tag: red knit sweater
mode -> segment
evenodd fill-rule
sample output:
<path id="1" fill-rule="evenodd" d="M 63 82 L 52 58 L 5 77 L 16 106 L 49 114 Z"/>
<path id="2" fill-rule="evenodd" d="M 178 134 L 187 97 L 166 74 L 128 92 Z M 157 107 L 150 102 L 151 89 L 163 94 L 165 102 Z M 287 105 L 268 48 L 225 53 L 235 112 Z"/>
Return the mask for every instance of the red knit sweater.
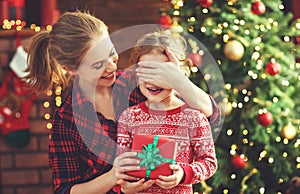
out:
<path id="1" fill-rule="evenodd" d="M 144 102 L 134 106 L 133 106 L 125 110 L 121 115 L 118 122 L 118 149 L 117 153 L 118 155 L 126 151 L 130 150 L 134 135 L 140 133 L 157 135 L 161 135 L 176 140 L 178 144 L 176 163 L 182 167 L 185 173 L 185 181 L 172 189 L 165 190 L 156 185 L 154 185 L 139 193 L 159 193 L 182 194 L 186 194 L 193 193 L 191 185 L 207 179 L 213 175 L 217 168 L 217 163 L 211 129 L 207 118 L 198 110 L 191 109 L 186 104 L 180 107 L 166 111 L 149 109 Z"/>

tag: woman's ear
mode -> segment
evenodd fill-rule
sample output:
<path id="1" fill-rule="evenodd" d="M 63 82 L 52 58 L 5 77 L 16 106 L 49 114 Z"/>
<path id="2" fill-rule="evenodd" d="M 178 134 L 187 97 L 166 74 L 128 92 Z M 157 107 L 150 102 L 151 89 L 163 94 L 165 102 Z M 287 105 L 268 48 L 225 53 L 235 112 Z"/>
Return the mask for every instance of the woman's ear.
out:
<path id="1" fill-rule="evenodd" d="M 70 75 L 76 75 L 76 71 L 72 70 L 70 70 L 65 66 L 64 65 L 62 66 L 63 70 L 64 70 Z"/>

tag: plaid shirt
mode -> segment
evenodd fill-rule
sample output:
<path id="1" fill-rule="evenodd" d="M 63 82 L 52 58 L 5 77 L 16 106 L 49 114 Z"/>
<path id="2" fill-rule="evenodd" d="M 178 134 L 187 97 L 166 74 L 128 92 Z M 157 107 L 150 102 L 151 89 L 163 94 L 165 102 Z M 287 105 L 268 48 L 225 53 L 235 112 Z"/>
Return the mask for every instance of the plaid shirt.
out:
<path id="1" fill-rule="evenodd" d="M 67 96 L 59 109 L 54 113 L 53 128 L 51 131 L 49 147 L 49 162 L 53 177 L 54 189 L 55 193 L 70 193 L 71 187 L 75 184 L 86 182 L 93 179 L 98 176 L 109 171 L 112 167 L 113 161 L 115 156 L 117 144 L 116 143 L 116 137 L 117 123 L 111 120 L 105 118 L 102 114 L 95 111 L 94 106 L 80 91 L 78 84 L 76 81 L 71 91 Z M 145 100 L 145 98 L 141 93 L 137 87 L 134 71 L 130 70 L 125 72 L 119 71 L 117 80 L 113 87 L 113 103 L 117 119 L 124 109 L 130 106 L 135 105 Z M 220 113 L 218 107 L 212 99 L 214 109 L 214 113 L 210 118 L 210 122 L 218 123 L 220 120 Z M 118 186 L 108 192 L 109 194 L 120 193 Z"/>

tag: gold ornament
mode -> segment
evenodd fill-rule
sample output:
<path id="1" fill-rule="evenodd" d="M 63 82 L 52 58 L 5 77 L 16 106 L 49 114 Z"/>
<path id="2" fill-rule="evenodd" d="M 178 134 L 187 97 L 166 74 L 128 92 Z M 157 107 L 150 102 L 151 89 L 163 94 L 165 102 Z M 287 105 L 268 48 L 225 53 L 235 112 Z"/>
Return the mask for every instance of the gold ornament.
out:
<path id="1" fill-rule="evenodd" d="M 219 109 L 220 107 L 221 114 L 226 116 L 230 114 L 232 110 L 232 104 L 229 102 L 220 102 L 219 105 Z"/>
<path id="2" fill-rule="evenodd" d="M 224 49 L 224 53 L 227 58 L 234 61 L 238 61 L 239 60 L 243 57 L 244 53 L 244 49 L 243 45 L 238 41 L 236 40 L 232 40 L 230 41 L 229 41 L 225 44 Z"/>
<path id="3" fill-rule="evenodd" d="M 230 3 L 234 3 L 238 0 L 228 0 L 226 1 Z"/>
<path id="4" fill-rule="evenodd" d="M 285 125 L 282 129 L 280 133 L 281 133 L 282 137 L 286 138 L 290 140 L 294 138 L 295 138 L 296 134 L 297 134 L 297 130 L 296 129 L 293 125 L 289 123 L 290 124 Z"/>
<path id="5" fill-rule="evenodd" d="M 178 20 L 178 18 L 174 18 L 173 23 L 170 28 L 170 30 L 172 34 L 174 37 L 178 37 L 180 34 L 181 33 L 183 32 L 183 27 L 179 24 L 177 20 Z"/>

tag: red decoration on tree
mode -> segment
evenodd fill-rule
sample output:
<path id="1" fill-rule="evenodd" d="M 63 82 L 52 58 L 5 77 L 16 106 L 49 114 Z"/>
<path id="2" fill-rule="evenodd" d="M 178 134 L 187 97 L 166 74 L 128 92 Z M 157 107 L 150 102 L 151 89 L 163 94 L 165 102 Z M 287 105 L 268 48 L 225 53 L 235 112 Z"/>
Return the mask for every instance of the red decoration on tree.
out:
<path id="1" fill-rule="evenodd" d="M 269 125 L 273 122 L 273 117 L 271 113 L 270 112 L 266 112 L 261 114 L 260 113 L 257 117 L 257 120 L 259 124 L 265 127 Z"/>
<path id="2" fill-rule="evenodd" d="M 158 19 L 158 24 L 163 25 L 169 27 L 172 25 L 172 20 L 170 16 L 165 14 L 162 14 Z"/>
<path id="3" fill-rule="evenodd" d="M 202 62 L 202 56 L 198 53 L 190 53 L 188 56 L 189 60 L 190 58 L 194 66 L 200 66 Z"/>
<path id="4" fill-rule="evenodd" d="M 197 0 L 200 4 L 202 7 L 206 8 L 210 6 L 213 2 L 213 0 Z"/>
<path id="5" fill-rule="evenodd" d="M 295 38 L 296 44 L 300 44 L 300 36 L 298 36 Z"/>
<path id="6" fill-rule="evenodd" d="M 234 155 L 231 161 L 232 164 L 235 169 L 244 169 L 246 166 L 246 162 L 244 158 L 239 155 L 235 155 L 235 157 Z"/>
<path id="7" fill-rule="evenodd" d="M 261 14 L 265 13 L 266 8 L 264 3 L 260 1 L 255 1 L 257 2 L 252 3 L 251 10 L 252 13 L 257 15 L 261 15 Z"/>
<path id="8" fill-rule="evenodd" d="M 266 67 L 265 69 L 266 73 L 273 76 L 279 73 L 280 73 L 281 69 L 281 65 L 277 62 L 269 62 Z"/>

